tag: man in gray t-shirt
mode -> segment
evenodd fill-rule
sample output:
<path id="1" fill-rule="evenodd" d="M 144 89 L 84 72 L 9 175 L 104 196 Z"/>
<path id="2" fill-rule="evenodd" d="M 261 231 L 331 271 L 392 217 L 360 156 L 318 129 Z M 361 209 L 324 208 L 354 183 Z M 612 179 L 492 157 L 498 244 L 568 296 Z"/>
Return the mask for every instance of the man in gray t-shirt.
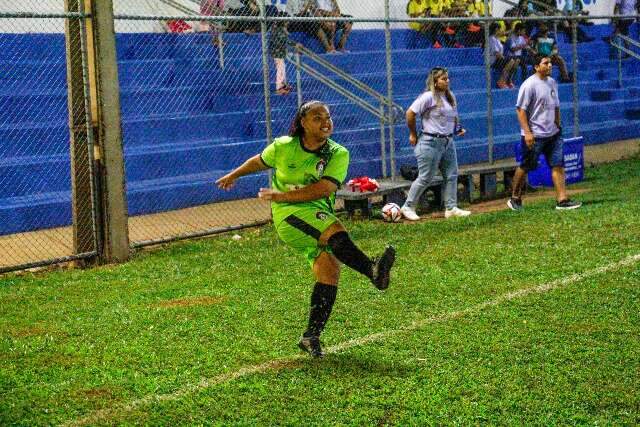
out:
<path id="1" fill-rule="evenodd" d="M 507 203 L 508 207 L 516 211 L 522 210 L 522 202 L 521 197 L 526 173 L 537 168 L 540 154 L 544 154 L 546 160 L 552 171 L 552 178 L 556 192 L 557 203 L 555 208 L 561 210 L 580 208 L 581 203 L 572 201 L 567 197 L 565 183 L 564 162 L 560 123 L 560 104 L 557 84 L 551 76 L 552 65 L 550 56 L 537 55 L 535 59 L 535 74 L 524 81 L 519 90 L 516 106 L 517 115 L 521 130 L 521 146 L 522 158 L 514 176 L 512 187 L 512 196 Z"/>

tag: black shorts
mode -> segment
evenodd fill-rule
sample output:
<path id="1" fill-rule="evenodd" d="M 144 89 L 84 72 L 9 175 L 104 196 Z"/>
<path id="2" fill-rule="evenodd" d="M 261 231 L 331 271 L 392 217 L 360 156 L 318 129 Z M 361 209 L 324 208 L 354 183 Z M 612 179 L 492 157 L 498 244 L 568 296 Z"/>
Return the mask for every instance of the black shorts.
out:
<path id="1" fill-rule="evenodd" d="M 550 168 L 559 167 L 564 166 L 563 144 L 560 131 L 554 135 L 549 137 L 535 138 L 534 141 L 534 145 L 531 149 L 525 144 L 524 136 L 521 137 L 521 147 L 523 155 L 519 165 L 523 169 L 528 172 L 537 169 L 538 165 L 538 160 L 540 153 L 544 154 L 546 161 Z"/>

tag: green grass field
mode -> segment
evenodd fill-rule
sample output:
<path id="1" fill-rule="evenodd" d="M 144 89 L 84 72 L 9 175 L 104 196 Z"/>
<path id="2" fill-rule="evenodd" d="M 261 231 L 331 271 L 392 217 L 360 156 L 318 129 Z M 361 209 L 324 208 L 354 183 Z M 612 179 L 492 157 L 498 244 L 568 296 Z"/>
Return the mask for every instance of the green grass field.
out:
<path id="1" fill-rule="evenodd" d="M 313 278 L 305 260 L 279 242 L 271 227 L 243 231 L 241 241 L 233 241 L 228 234 L 139 253 L 128 264 L 98 268 L 0 277 L 0 425 L 206 424 L 363 425 L 503 424 L 508 425 L 638 425 L 640 421 L 640 158 L 587 170 L 582 210 L 555 212 L 552 199 L 525 204 L 525 212 L 502 211 L 453 220 L 433 220 L 412 224 L 386 224 L 379 221 L 346 222 L 355 241 L 373 255 L 391 241 L 399 251 L 390 289 L 381 293 L 354 272 L 344 269 L 337 303 L 323 338 L 328 354 L 324 361 L 311 360 L 296 349 L 297 340 L 305 325 Z"/>

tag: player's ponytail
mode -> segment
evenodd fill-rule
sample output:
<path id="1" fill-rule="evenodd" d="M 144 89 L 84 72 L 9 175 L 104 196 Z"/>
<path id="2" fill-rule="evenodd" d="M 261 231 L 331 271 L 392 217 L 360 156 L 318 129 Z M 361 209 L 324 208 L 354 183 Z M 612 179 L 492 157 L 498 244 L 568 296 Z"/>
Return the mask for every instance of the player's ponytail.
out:
<path id="1" fill-rule="evenodd" d="M 316 107 L 321 106 L 326 106 L 326 104 L 320 101 L 316 100 L 312 100 L 302 104 L 297 111 L 291 124 L 289 131 L 289 136 L 294 137 L 302 137 L 304 133 L 304 129 L 301 123 L 302 119 L 306 114 L 307 112 Z"/>

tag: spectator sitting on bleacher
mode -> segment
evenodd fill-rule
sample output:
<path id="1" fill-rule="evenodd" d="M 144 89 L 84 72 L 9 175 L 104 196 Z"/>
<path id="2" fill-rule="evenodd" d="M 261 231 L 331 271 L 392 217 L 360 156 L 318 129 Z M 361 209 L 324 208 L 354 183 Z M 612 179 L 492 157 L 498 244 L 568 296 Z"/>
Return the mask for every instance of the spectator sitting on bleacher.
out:
<path id="1" fill-rule="evenodd" d="M 412 18 L 430 17 L 431 16 L 430 0 L 409 0 L 406 11 L 408 16 Z M 437 40 L 437 30 L 438 24 L 427 22 L 412 22 L 408 24 L 409 28 L 423 35 L 428 40 L 430 45 L 433 45 Z"/>
<path id="2" fill-rule="evenodd" d="M 290 32 L 303 32 L 318 39 L 326 50 L 329 48 L 329 44 L 326 35 L 319 22 L 315 21 L 297 21 L 293 20 L 288 27 Z M 314 16 L 315 6 L 315 0 L 288 0 L 286 6 L 286 13 L 293 17 L 310 17 Z"/>
<path id="3" fill-rule="evenodd" d="M 503 53 L 504 49 L 499 37 L 501 31 L 499 23 L 495 22 L 490 25 L 489 50 L 490 48 L 490 62 L 492 67 L 497 71 L 501 72 L 501 76 L 497 82 L 497 86 L 502 89 L 515 87 L 511 80 L 512 80 L 512 76 L 517 64 L 513 58 L 506 58 Z"/>
<path id="4" fill-rule="evenodd" d="M 434 39 L 433 48 L 442 48 L 446 43 L 444 39 L 446 34 L 445 29 L 443 24 L 437 22 L 432 24 L 431 29 L 433 35 L 434 33 Z M 424 0 L 428 3 L 430 16 L 436 18 L 444 16 L 444 11 L 448 4 L 449 0 Z"/>
<path id="5" fill-rule="evenodd" d="M 569 75 L 565 61 L 558 53 L 558 47 L 555 39 L 549 35 L 549 32 L 546 24 L 541 23 L 535 41 L 535 49 L 538 54 L 550 58 L 552 63 L 553 64 L 558 66 L 561 74 L 561 83 L 567 83 L 572 81 Z"/>
<path id="6" fill-rule="evenodd" d="M 327 45 L 325 48 L 328 53 L 332 53 L 337 51 L 346 52 L 345 46 L 352 28 L 352 23 L 347 21 L 321 21 L 320 24 L 321 29 L 326 33 Z M 314 15 L 320 17 L 350 17 L 352 16 L 342 14 L 339 6 L 336 0 L 316 0 Z M 336 47 L 335 43 L 335 38 L 338 31 L 342 32 L 340 39 Z"/>
<path id="7" fill-rule="evenodd" d="M 466 27 L 466 36 L 464 46 L 482 46 L 484 41 L 483 23 L 478 21 L 469 23 Z M 470 17 L 481 17 L 485 16 L 484 0 L 469 0 L 467 8 L 467 15 Z M 491 15 L 491 4 L 489 4 L 489 15 Z"/>
<path id="8" fill-rule="evenodd" d="M 526 17 L 532 15 L 533 9 L 529 7 L 529 3 L 528 0 L 519 0 L 518 5 L 511 8 L 506 11 L 504 15 L 506 17 Z M 518 23 L 524 22 L 525 28 L 530 35 L 533 30 L 534 26 L 534 21 L 523 21 L 515 20 L 509 22 L 507 26 L 506 33 L 510 34 Z"/>
<path id="9" fill-rule="evenodd" d="M 445 24 L 441 34 L 446 47 L 463 48 L 464 44 L 460 43 L 465 40 L 464 24 L 462 24 L 451 22 L 445 23 Z M 467 16 L 466 4 L 466 0 L 454 0 L 452 1 L 446 0 L 441 2 L 442 6 L 442 15 L 450 17 L 463 17 Z"/>
<path id="10" fill-rule="evenodd" d="M 527 56 L 533 51 L 529 44 L 526 36 L 526 32 L 524 24 L 520 22 L 515 25 L 515 26 L 509 38 L 505 47 L 505 57 L 516 61 L 516 65 L 520 67 L 523 81 L 528 77 L 527 60 Z"/>
<path id="11" fill-rule="evenodd" d="M 564 14 L 571 14 L 587 16 L 589 12 L 584 10 L 583 4 L 581 0 L 566 0 L 563 10 Z M 595 38 L 588 35 L 579 25 L 594 25 L 586 20 L 581 20 L 577 22 L 576 30 L 577 40 L 578 43 L 595 41 Z M 572 40 L 572 29 L 569 21 L 562 21 L 560 24 L 560 28 L 566 35 L 569 40 Z"/>

